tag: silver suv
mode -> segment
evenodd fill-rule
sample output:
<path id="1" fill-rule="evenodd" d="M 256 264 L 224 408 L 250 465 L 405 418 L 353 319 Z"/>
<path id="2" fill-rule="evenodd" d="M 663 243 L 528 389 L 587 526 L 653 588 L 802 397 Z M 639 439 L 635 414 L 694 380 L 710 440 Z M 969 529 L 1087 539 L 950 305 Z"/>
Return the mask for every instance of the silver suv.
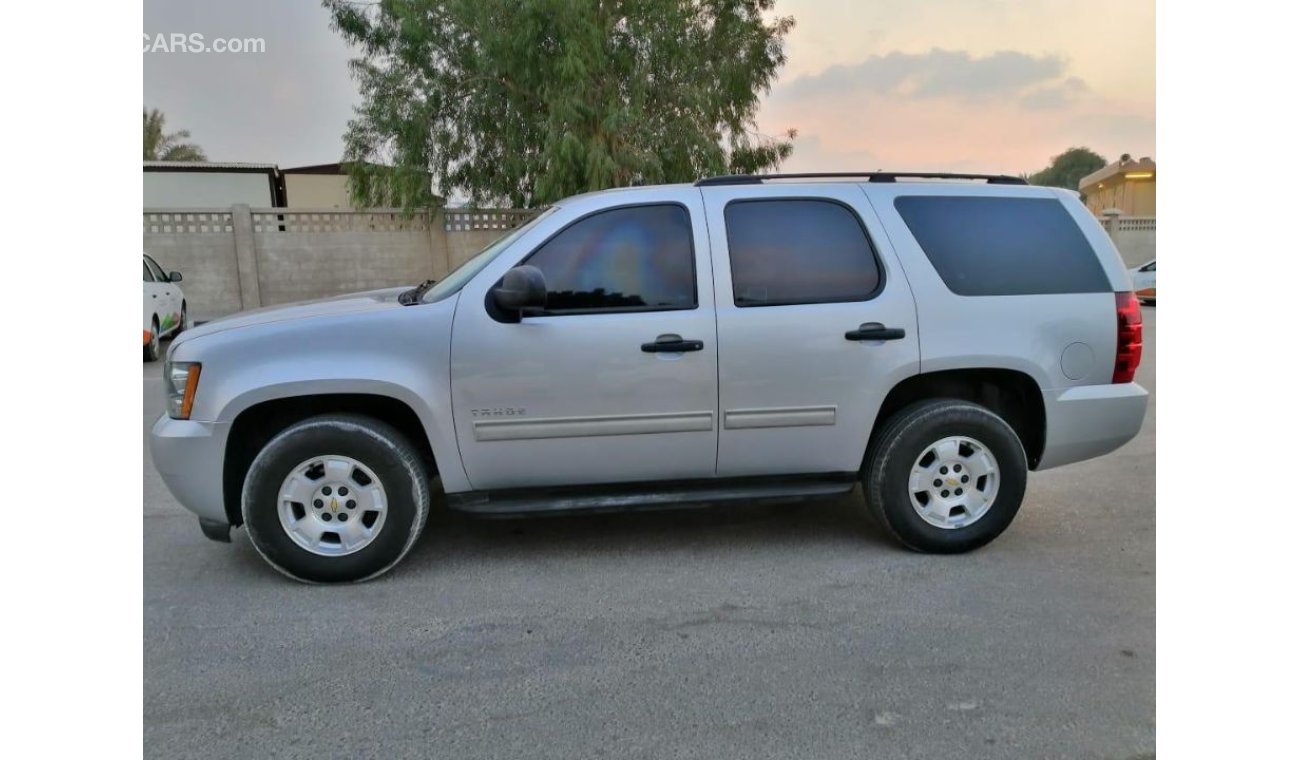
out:
<path id="1" fill-rule="evenodd" d="M 1021 505 L 1028 473 L 1106 454 L 1136 436 L 1143 419 L 1148 393 L 1132 380 L 1141 355 L 1141 315 L 1125 269 L 1105 231 L 1070 191 L 1028 186 L 1009 176 L 875 174 L 727 176 L 681 185 L 619 189 L 573 197 L 557 203 L 434 283 L 242 313 L 184 332 L 170 348 L 164 373 L 169 405 L 150 433 L 153 460 L 177 500 L 196 513 L 207 537 L 228 541 L 231 526 L 244 525 L 256 550 L 276 569 L 302 581 L 335 582 L 374 578 L 400 561 L 423 531 L 436 478 L 451 509 L 493 516 L 842 494 L 862 483 L 865 509 L 900 543 L 918 551 L 949 553 L 979 548 L 1005 530 Z"/>

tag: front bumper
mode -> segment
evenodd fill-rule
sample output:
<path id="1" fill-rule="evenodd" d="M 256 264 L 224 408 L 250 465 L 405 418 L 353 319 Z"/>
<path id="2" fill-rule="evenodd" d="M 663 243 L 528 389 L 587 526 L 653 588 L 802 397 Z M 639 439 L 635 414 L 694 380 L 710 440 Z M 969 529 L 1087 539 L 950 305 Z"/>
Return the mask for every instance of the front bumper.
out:
<path id="1" fill-rule="evenodd" d="M 155 423 L 150 433 L 150 449 L 154 465 L 169 490 L 181 504 L 204 520 L 226 524 L 230 521 L 225 510 L 223 494 L 223 466 L 226 441 L 230 424 L 173 419 L 164 413 Z"/>
<path id="2" fill-rule="evenodd" d="M 1061 390 L 1044 392 L 1046 419 L 1046 444 L 1037 471 L 1101 456 L 1115 450 L 1135 437 L 1142 426 L 1148 401 L 1148 392 L 1136 383 L 1080 386 Z"/>

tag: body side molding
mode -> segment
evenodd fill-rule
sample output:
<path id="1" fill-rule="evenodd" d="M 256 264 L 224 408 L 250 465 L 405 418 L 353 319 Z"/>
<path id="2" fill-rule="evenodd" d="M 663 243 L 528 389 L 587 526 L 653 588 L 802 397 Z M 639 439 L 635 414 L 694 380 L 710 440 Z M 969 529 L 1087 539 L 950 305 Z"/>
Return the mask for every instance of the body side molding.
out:
<path id="1" fill-rule="evenodd" d="M 729 429 L 741 429 L 814 426 L 829 426 L 835 424 L 837 407 L 833 405 L 739 409 L 725 410 L 724 415 L 724 428 Z"/>
<path id="2" fill-rule="evenodd" d="M 481 441 L 517 440 L 688 432 L 706 432 L 714 429 L 714 415 L 712 411 L 626 415 L 606 415 L 583 417 L 567 417 L 497 420 L 476 420 L 473 424 L 475 439 Z"/>

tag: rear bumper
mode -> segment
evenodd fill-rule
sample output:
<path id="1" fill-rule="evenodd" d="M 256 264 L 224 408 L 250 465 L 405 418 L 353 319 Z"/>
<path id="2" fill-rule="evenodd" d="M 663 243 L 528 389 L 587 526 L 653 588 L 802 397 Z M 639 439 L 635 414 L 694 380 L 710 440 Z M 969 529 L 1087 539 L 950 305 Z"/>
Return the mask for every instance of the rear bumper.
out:
<path id="1" fill-rule="evenodd" d="M 1134 438 L 1142 427 L 1148 400 L 1148 392 L 1136 383 L 1082 386 L 1061 390 L 1044 392 L 1046 419 L 1046 444 L 1037 471 L 1101 456 L 1113 451 Z"/>
<path id="2" fill-rule="evenodd" d="M 155 423 L 150 434 L 150 449 L 154 465 L 169 490 L 183 506 L 205 520 L 222 523 L 229 522 L 224 506 L 223 491 L 223 473 L 224 451 L 230 424 L 172 419 L 164 413 Z"/>

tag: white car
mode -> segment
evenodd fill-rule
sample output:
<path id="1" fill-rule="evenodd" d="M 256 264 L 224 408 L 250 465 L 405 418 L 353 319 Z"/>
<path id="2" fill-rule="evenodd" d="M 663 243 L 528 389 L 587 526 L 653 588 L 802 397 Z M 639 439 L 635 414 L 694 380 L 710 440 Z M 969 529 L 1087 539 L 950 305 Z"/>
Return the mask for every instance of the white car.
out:
<path id="1" fill-rule="evenodd" d="M 184 295 L 178 284 L 182 279 L 182 275 L 175 271 L 165 274 L 161 268 L 148 254 L 143 254 L 143 341 L 145 362 L 159 359 L 161 338 L 178 334 L 188 326 L 188 312 Z"/>
<path id="2" fill-rule="evenodd" d="M 1135 293 L 1139 300 L 1145 304 L 1154 304 L 1156 299 L 1156 259 L 1152 260 L 1140 266 L 1129 270 Z"/>

